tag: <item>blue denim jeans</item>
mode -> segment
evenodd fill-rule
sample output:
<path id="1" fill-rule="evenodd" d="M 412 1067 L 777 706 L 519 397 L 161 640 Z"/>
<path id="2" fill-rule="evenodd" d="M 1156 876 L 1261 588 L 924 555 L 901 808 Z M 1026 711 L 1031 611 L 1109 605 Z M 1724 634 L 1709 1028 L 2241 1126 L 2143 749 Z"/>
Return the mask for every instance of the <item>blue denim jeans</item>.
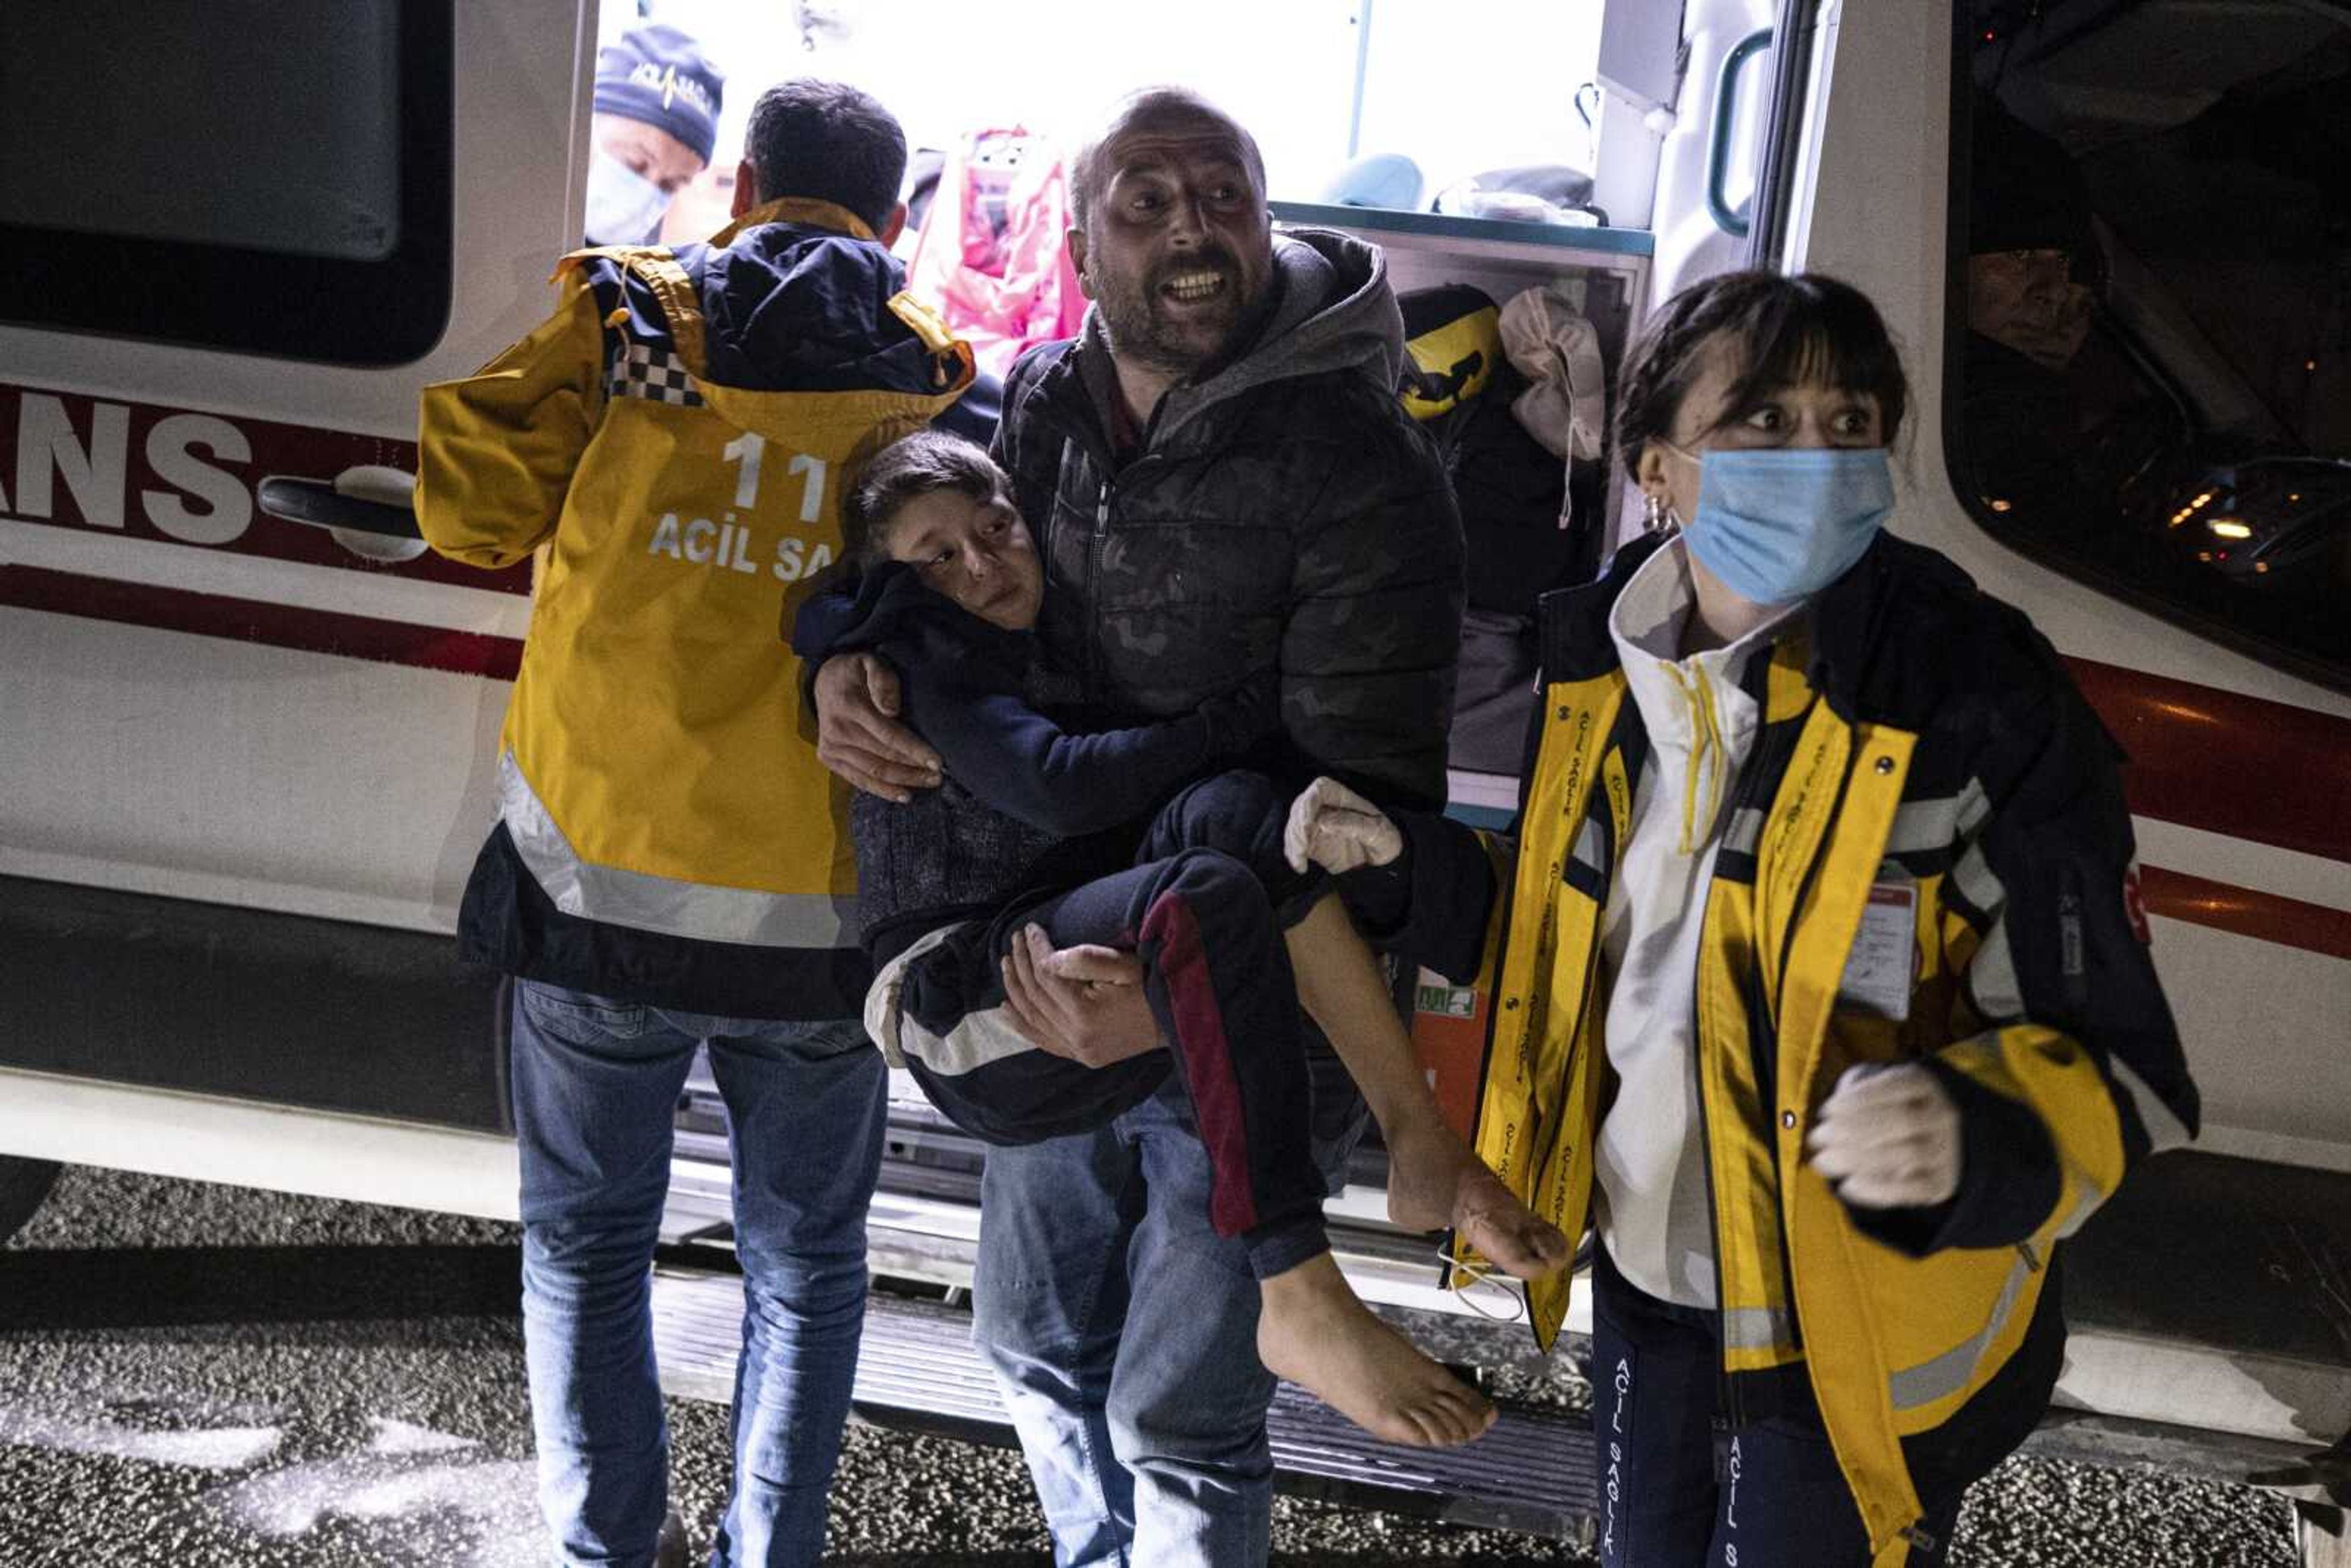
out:
<path id="1" fill-rule="evenodd" d="M 1208 1220 L 1212 1170 L 1180 1086 L 1172 1084 L 1097 1132 L 989 1151 L 984 1176 L 974 1341 L 996 1372 L 1038 1491 L 1061 1568 L 1249 1568 L 1268 1557 L 1272 1468 L 1263 1420 L 1276 1384 L 1255 1352 L 1259 1296 L 1242 1239 L 1217 1237 Z M 1326 1095 L 1316 1159 L 1334 1186 L 1364 1124 L 1360 1099 L 1332 1109 Z"/>
<path id="2" fill-rule="evenodd" d="M 668 1186 L 673 1115 L 696 1046 L 705 1043 L 730 1119 L 736 1238 L 745 1277 L 744 1343 L 733 1405 L 735 1485 L 711 1562 L 717 1567 L 815 1563 L 862 1333 L 867 1281 L 865 1213 L 878 1175 L 886 1103 L 886 1070 L 856 1020 L 812 1022 L 730 1019 L 618 1002 L 525 979 L 515 984 L 512 1079 L 520 1154 L 526 1344 L 542 1502 L 561 1564 L 650 1564 L 666 1503 L 667 1435 L 650 1334 L 650 1268 Z"/>

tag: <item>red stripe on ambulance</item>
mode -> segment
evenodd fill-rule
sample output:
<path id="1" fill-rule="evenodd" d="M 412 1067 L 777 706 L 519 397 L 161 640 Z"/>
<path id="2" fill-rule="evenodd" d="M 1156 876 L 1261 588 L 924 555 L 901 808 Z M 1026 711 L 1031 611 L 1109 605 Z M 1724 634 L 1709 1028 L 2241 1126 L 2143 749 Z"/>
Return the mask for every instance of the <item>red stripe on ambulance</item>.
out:
<path id="1" fill-rule="evenodd" d="M 274 474 L 330 481 L 346 468 L 371 465 L 413 471 L 413 443 L 203 411 L 139 403 L 0 382 L 0 518 L 37 528 L 347 571 L 529 595 L 528 569 L 485 572 L 431 554 L 393 565 L 364 559 L 344 549 L 328 531 L 265 515 L 256 500 L 260 478 Z M 520 643 L 509 639 L 415 624 L 360 611 L 345 612 L 126 581 L 106 576 L 101 557 L 87 571 L 0 563 L 0 602 L 96 619 L 465 673 L 511 676 Z"/>
<path id="2" fill-rule="evenodd" d="M 0 604 L 92 619 L 509 681 L 518 669 L 523 643 L 517 640 L 341 612 L 306 609 L 28 567 L 0 567 Z"/>
<path id="3" fill-rule="evenodd" d="M 2137 815 L 2339 861 L 2351 859 L 2351 721 L 2309 709 L 2074 657 L 2066 663 L 2086 698 L 2130 756 L 2123 778 L 2130 809 Z"/>

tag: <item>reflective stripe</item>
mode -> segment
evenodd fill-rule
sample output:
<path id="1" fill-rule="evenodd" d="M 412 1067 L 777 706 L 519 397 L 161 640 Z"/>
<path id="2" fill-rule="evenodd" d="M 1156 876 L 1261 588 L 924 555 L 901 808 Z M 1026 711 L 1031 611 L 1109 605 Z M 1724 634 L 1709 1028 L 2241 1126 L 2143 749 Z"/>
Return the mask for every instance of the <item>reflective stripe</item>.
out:
<path id="1" fill-rule="evenodd" d="M 1594 819 L 1587 816 L 1582 824 L 1572 852 L 1572 859 L 1594 876 L 1604 875 L 1605 872 L 1603 837 L 1599 822 Z"/>
<path id="2" fill-rule="evenodd" d="M 686 882 L 589 862 L 579 855 L 522 775 L 510 752 L 501 754 L 499 768 L 500 813 L 525 868 L 560 911 L 574 917 L 693 939 L 780 948 L 826 948 L 854 946 L 854 896 L 782 894 Z"/>
<path id="3" fill-rule="evenodd" d="M 2188 1145 L 2192 1138 L 2185 1124 L 2163 1099 L 2120 1057 L 2109 1055 L 2108 1067 L 2115 1080 L 2126 1091 L 2151 1141 L 2151 1154 Z"/>
<path id="4" fill-rule="evenodd" d="M 2021 1255 L 2014 1262 L 1983 1328 L 1959 1344 L 1923 1363 L 1894 1373 L 1888 1381 L 1891 1402 L 1896 1410 L 1907 1410 L 1925 1406 L 1967 1388 L 1977 1374 L 1986 1349 L 2006 1326 L 2032 1270 Z"/>
<path id="5" fill-rule="evenodd" d="M 1970 1005 L 1987 1027 L 2019 1023 L 2025 1018 L 2025 1009 L 2003 915 L 1996 920 L 1969 963 L 1964 980 Z"/>
<path id="6" fill-rule="evenodd" d="M 1980 842 L 1970 845 L 1956 862 L 1950 873 L 1950 883 L 1973 908 L 1996 923 L 2005 904 L 2005 888 L 1991 867 Z"/>
<path id="7" fill-rule="evenodd" d="M 1763 809 L 1753 807 L 1741 807 L 1733 811 L 1726 831 L 1723 847 L 1730 852 L 1751 855 L 1755 852 L 1766 817 Z"/>
<path id="8" fill-rule="evenodd" d="M 1727 1348 L 1745 1350 L 1766 1350 L 1792 1346 L 1794 1340 L 1790 1312 L 1781 1308 L 1732 1308 L 1720 1312 L 1721 1330 Z"/>
<path id="9" fill-rule="evenodd" d="M 936 1035 L 903 1013 L 900 999 L 906 967 L 972 923 L 963 921 L 927 934 L 883 967 L 868 994 L 865 1013 L 867 1029 L 893 1067 L 909 1056 L 941 1076 L 958 1076 L 1008 1057 L 1040 1049 L 1015 1030 L 1004 1004 L 961 1016 L 946 1035 Z"/>
<path id="10" fill-rule="evenodd" d="M 1972 834 L 1989 814 L 1989 798 L 1979 781 L 1971 779 L 1960 791 L 1952 796 L 1904 801 L 1897 809 L 1884 852 L 1890 855 L 1930 852 L 1947 848 Z"/>
<path id="11" fill-rule="evenodd" d="M 2072 1197 L 2073 1206 L 2054 1232 L 2055 1238 L 2062 1239 L 2074 1235 L 2104 1202 L 2105 1195 L 2087 1178 L 2077 1175 L 2074 1183 Z"/>

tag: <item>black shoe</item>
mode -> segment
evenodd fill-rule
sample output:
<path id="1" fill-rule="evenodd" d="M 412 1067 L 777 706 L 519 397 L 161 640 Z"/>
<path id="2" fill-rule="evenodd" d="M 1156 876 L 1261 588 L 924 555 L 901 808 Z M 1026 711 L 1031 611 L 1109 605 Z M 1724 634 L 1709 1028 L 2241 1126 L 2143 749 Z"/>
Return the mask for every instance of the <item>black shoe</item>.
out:
<path id="1" fill-rule="evenodd" d="M 658 1534 L 653 1560 L 654 1568 L 689 1568 L 690 1548 L 681 1518 L 674 1510 L 666 1513 Z"/>

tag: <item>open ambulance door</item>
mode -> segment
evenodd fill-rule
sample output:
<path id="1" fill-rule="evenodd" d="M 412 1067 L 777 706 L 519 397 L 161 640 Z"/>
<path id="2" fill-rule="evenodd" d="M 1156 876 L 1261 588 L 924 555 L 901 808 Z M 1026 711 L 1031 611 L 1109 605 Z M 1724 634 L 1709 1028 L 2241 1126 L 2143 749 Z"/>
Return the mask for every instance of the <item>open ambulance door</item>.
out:
<path id="1" fill-rule="evenodd" d="M 549 260 L 576 242 L 595 22 L 590 5 L 401 0 L 281 7 L 261 38 L 198 6 L 99 0 L 73 7 L 7 7 L 0 29 L 10 85 L 0 115 L 0 1152 L 480 1213 L 511 1213 L 516 1183 L 490 988 L 457 967 L 446 936 L 491 804 L 495 739 L 529 612 L 527 572 L 479 573 L 423 554 L 420 543 L 325 530 L 269 515 L 264 487 L 399 498 L 423 384 L 471 371 L 545 314 Z"/>
<path id="2" fill-rule="evenodd" d="M 2342 1442 L 2351 1427 L 2351 1319 L 2342 1266 L 2351 1233 L 2351 244 L 2345 236 L 2343 94 L 2351 84 L 2351 19 L 2340 8 L 2268 0 L 2020 5 L 2003 0 L 1807 2 L 1811 79 L 1780 146 L 1785 207 L 1758 214 L 1764 261 L 1844 277 L 1878 301 L 1906 356 L 1914 394 L 1894 528 L 1943 551 L 2047 634 L 2122 747 L 2139 860 L 2132 888 L 2204 1100 L 2195 1151 L 2150 1162 L 2068 1247 L 2069 1350 L 2055 1429 L 2121 1438 L 2072 1451 L 2211 1466 L 2216 1445 L 2239 1445 L 2217 1473 L 2280 1484 L 2298 1499 L 2312 1563 L 2344 1539 Z M 2261 1464 L 2265 1445 L 2304 1458 Z"/>

